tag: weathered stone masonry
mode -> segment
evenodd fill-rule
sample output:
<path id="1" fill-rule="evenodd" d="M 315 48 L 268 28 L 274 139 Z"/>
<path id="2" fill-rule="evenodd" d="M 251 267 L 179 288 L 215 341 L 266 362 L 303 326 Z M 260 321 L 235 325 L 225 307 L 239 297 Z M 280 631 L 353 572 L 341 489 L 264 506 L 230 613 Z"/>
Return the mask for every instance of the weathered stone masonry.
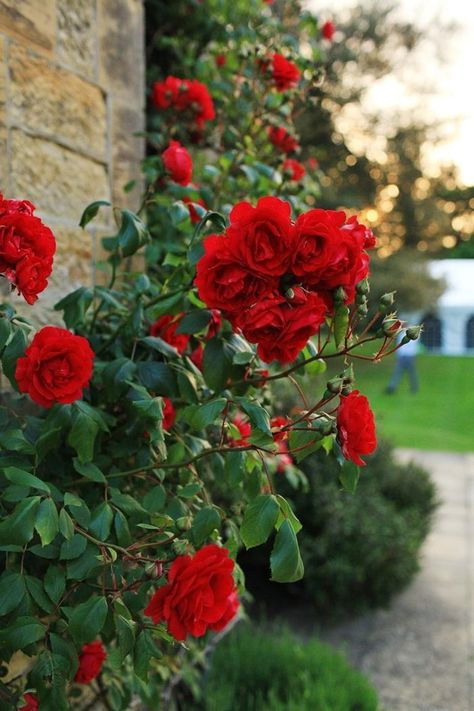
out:
<path id="1" fill-rule="evenodd" d="M 38 207 L 38 213 L 56 234 L 58 246 L 54 272 L 48 289 L 41 296 L 34 310 L 36 320 L 47 321 L 50 305 L 66 292 L 82 283 L 90 284 L 95 278 L 93 262 L 99 251 L 99 237 L 110 229 L 110 210 L 103 213 L 95 228 L 87 233 L 77 227 L 83 208 L 95 199 L 106 199 L 121 207 L 137 207 L 139 187 L 125 195 L 123 186 L 140 175 L 140 163 L 143 153 L 143 140 L 132 135 L 144 128 L 144 64 L 142 0 L 0 0 L 0 190 L 8 197 L 31 200 Z"/>

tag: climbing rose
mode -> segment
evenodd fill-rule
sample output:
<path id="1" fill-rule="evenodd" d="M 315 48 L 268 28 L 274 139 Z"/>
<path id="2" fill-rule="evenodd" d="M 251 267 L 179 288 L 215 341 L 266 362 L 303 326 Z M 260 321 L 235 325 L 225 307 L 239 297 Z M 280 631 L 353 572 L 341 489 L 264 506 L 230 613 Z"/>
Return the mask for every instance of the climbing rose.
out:
<path id="1" fill-rule="evenodd" d="M 169 76 L 163 81 L 154 83 L 152 91 L 152 101 L 157 109 L 166 109 L 172 107 L 176 102 L 180 92 L 183 83 L 182 80 L 173 76 Z"/>
<path id="2" fill-rule="evenodd" d="M 167 397 L 163 397 L 163 414 L 162 425 L 164 430 L 169 431 L 173 425 L 175 420 L 176 415 L 174 407 L 171 401 Z"/>
<path id="3" fill-rule="evenodd" d="M 37 696 L 34 694 L 29 693 L 25 693 L 22 700 L 26 703 L 21 707 L 21 711 L 39 711 L 39 704 Z"/>
<path id="4" fill-rule="evenodd" d="M 343 226 L 342 229 L 350 231 L 355 235 L 363 238 L 364 249 L 370 249 L 376 247 L 376 239 L 371 229 L 359 223 L 357 216 L 351 216 Z"/>
<path id="5" fill-rule="evenodd" d="M 234 568 L 234 561 L 229 558 L 228 550 L 213 544 L 205 546 L 192 556 L 188 555 L 178 556 L 171 565 L 168 576 L 168 582 L 154 593 L 145 611 L 145 615 L 152 618 L 154 624 L 158 624 L 162 620 L 166 621 L 168 631 L 177 641 L 184 641 L 189 634 L 195 637 L 203 636 L 209 628 L 215 631 L 219 631 L 226 627 L 237 612 L 239 605 L 232 573 Z"/>
<path id="6" fill-rule="evenodd" d="M 152 89 L 152 101 L 155 107 L 160 110 L 172 108 L 178 111 L 189 112 L 196 124 L 198 129 L 202 129 L 205 122 L 215 119 L 215 112 L 212 99 L 206 86 L 197 80 L 180 79 L 169 75 L 163 82 L 155 82 Z"/>
<path id="7" fill-rule="evenodd" d="M 323 277 L 330 262 L 335 260 L 338 251 L 341 238 L 340 229 L 344 221 L 344 213 L 336 213 L 335 211 L 319 209 L 312 209 L 299 216 L 296 221 L 294 231 L 294 241 L 292 251 L 292 273 L 310 283 L 315 284 Z"/>
<path id="8" fill-rule="evenodd" d="M 203 363 L 204 349 L 201 343 L 191 352 L 190 359 L 201 372 L 203 369 Z"/>
<path id="9" fill-rule="evenodd" d="M 180 333 L 176 333 L 177 329 L 184 314 L 180 314 L 176 315 L 164 315 L 157 319 L 150 327 L 150 335 L 154 337 L 159 337 L 177 350 L 181 355 L 184 352 L 189 341 L 189 335 Z"/>
<path id="10" fill-rule="evenodd" d="M 276 88 L 281 91 L 295 87 L 300 79 L 300 74 L 299 70 L 295 64 L 287 59 L 282 55 L 278 53 L 274 53 L 271 60 L 272 66 L 272 75 Z"/>
<path id="11" fill-rule="evenodd" d="M 97 640 L 82 646 L 79 658 L 79 666 L 75 676 L 74 681 L 81 684 L 88 684 L 97 677 L 101 670 L 103 663 L 107 656 L 107 654 L 100 640 Z"/>
<path id="12" fill-rule="evenodd" d="M 289 173 L 292 180 L 297 181 L 301 180 L 305 176 L 306 172 L 305 167 L 298 161 L 294 159 L 286 159 L 283 164 L 283 171 Z"/>
<path id="13" fill-rule="evenodd" d="M 81 399 L 83 389 L 88 383 L 92 374 L 94 354 L 87 339 L 81 336 L 74 335 L 65 329 L 51 326 L 47 326 L 37 332 L 23 357 L 19 358 L 16 365 L 15 379 L 21 392 L 28 393 L 31 399 L 38 404 L 49 408 L 55 403 L 67 404 Z"/>
<path id="14" fill-rule="evenodd" d="M 43 224 L 41 220 L 33 214 L 35 208 L 33 204 L 28 201 L 5 200 L 0 193 L 0 271 L 17 289 L 19 293 L 23 295 L 28 304 L 32 304 L 38 299 L 38 294 L 46 288 L 48 278 L 52 270 L 53 258 L 56 248 L 56 242 L 53 234 L 49 228 Z"/>
<path id="15" fill-rule="evenodd" d="M 252 432 L 251 425 L 240 413 L 237 413 L 231 421 L 231 424 L 237 429 L 239 433 L 239 437 L 233 439 L 228 443 L 232 446 L 245 446 L 249 444 L 249 438 Z"/>
<path id="16" fill-rule="evenodd" d="M 377 446 L 374 418 L 368 399 L 357 390 L 353 390 L 348 396 L 341 396 L 337 414 L 337 437 L 340 444 L 345 458 L 360 466 L 365 466 L 365 462 L 361 459 L 361 455 L 371 454 Z"/>
<path id="17" fill-rule="evenodd" d="M 327 304 L 316 293 L 308 292 L 304 303 L 292 307 L 282 296 L 274 295 L 262 299 L 246 310 L 235 321 L 249 342 L 257 344 L 257 352 L 261 359 L 267 363 L 276 360 L 282 363 L 292 362 L 306 344 L 309 338 L 317 333 L 325 318 L 327 311 Z"/>
<path id="18" fill-rule="evenodd" d="M 162 158 L 165 169 L 170 175 L 173 181 L 182 185 L 188 185 L 191 180 L 192 176 L 193 165 L 191 157 L 187 150 L 177 141 L 171 140 L 168 147 L 162 154 Z"/>
<path id="19" fill-rule="evenodd" d="M 272 277 L 280 276 L 286 272 L 290 262 L 291 214 L 291 207 L 289 203 L 275 197 L 263 197 L 258 200 L 255 208 L 247 202 L 239 202 L 230 213 L 230 225 L 226 231 L 232 252 L 237 256 L 238 261 L 250 271 L 260 276 Z"/>
<path id="20" fill-rule="evenodd" d="M 281 431 L 281 427 L 282 428 L 290 424 L 292 422 L 289 418 L 282 416 L 274 416 L 270 421 L 270 425 L 272 432 L 273 438 L 275 442 L 279 442 L 284 440 L 288 438 L 288 430 Z"/>
<path id="21" fill-rule="evenodd" d="M 294 151 L 298 148 L 298 144 L 295 138 L 288 133 L 283 127 L 275 127 L 273 126 L 268 129 L 268 134 L 270 142 L 277 148 L 284 153 L 288 154 Z"/>
<path id="22" fill-rule="evenodd" d="M 223 54 L 219 54 L 215 56 L 215 60 L 216 66 L 220 68 L 221 67 L 225 66 L 227 59 L 226 61 L 226 56 Z"/>
<path id="23" fill-rule="evenodd" d="M 330 20 L 328 20 L 322 25 L 321 29 L 321 33 L 323 38 L 329 41 L 332 41 L 335 31 L 335 27 L 334 23 Z"/>

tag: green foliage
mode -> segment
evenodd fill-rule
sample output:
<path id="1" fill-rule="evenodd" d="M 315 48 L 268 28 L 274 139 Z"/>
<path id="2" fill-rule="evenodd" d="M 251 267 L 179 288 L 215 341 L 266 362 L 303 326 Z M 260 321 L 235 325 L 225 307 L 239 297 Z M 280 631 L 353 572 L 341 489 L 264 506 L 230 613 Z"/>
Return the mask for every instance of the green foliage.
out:
<path id="1" fill-rule="evenodd" d="M 299 711 L 346 711 L 353 709 L 360 711 L 375 711 L 378 707 L 376 692 L 365 677 L 351 668 L 341 654 L 316 641 L 304 643 L 298 641 L 288 632 L 283 630 L 265 632 L 257 629 L 252 625 L 240 625 L 236 630 L 232 630 L 218 645 L 212 656 L 210 670 L 204 692 L 203 708 L 207 711 L 270 711 L 288 709 Z"/>

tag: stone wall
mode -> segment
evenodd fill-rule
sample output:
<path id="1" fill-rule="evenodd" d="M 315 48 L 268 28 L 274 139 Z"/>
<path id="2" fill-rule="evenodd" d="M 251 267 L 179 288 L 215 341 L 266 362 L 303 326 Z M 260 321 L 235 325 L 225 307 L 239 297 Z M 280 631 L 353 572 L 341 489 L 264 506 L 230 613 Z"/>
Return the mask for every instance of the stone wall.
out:
<path id="1" fill-rule="evenodd" d="M 144 149 L 143 140 L 132 135 L 144 129 L 144 25 L 142 0 L 0 0 L 0 190 L 6 197 L 31 200 L 37 207 L 37 212 L 56 234 L 58 248 L 54 271 L 48 289 L 42 294 L 34 310 L 36 318 L 43 322 L 51 318 L 49 308 L 63 293 L 82 283 L 89 284 L 95 281 L 94 257 L 99 253 L 99 236 L 111 229 L 111 210 L 102 211 L 93 229 L 85 232 L 77 227 L 84 206 L 96 199 L 107 199 L 118 206 L 136 208 L 139 200 L 140 163 Z M 136 178 L 136 188 L 125 195 L 122 187 Z M 12 296 L 17 306 L 21 299 Z"/>

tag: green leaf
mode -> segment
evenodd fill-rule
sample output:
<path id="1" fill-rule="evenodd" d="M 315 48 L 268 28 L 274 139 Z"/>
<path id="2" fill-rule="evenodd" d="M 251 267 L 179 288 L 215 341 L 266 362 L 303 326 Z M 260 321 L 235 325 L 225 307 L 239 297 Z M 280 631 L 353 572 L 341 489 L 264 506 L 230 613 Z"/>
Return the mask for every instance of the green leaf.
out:
<path id="1" fill-rule="evenodd" d="M 120 229 L 117 235 L 118 245 L 121 251 L 122 256 L 126 257 L 131 256 L 141 247 L 149 241 L 150 237 L 149 233 L 145 225 L 138 216 L 127 209 L 121 210 L 122 221 Z"/>
<path id="2" fill-rule="evenodd" d="M 110 202 L 103 200 L 99 200 L 93 202 L 86 207 L 81 217 L 79 224 L 80 227 L 83 228 L 93 219 L 96 217 L 101 206 L 109 206 L 112 204 Z"/>
<path id="3" fill-rule="evenodd" d="M 177 330 L 176 328 L 176 333 L 189 334 L 194 334 L 203 331 L 209 324 L 211 317 L 211 312 L 208 310 L 202 309 L 187 313 L 180 321 Z"/>
<path id="4" fill-rule="evenodd" d="M 71 540 L 74 534 L 74 525 L 72 520 L 65 508 L 61 508 L 59 515 L 59 530 L 60 532 L 66 540 Z"/>
<path id="5" fill-rule="evenodd" d="M 44 587 L 46 592 L 53 602 L 53 603 L 58 604 L 65 591 L 66 585 L 65 574 L 63 570 L 57 567 L 49 565 L 46 571 L 44 579 Z"/>
<path id="6" fill-rule="evenodd" d="M 246 398 L 236 398 L 236 401 L 248 416 L 253 427 L 258 429 L 267 435 L 272 436 L 270 425 L 270 418 L 268 413 L 260 404 L 255 401 L 251 401 Z"/>
<path id="7" fill-rule="evenodd" d="M 350 461 L 345 461 L 341 469 L 340 473 L 339 478 L 344 490 L 349 493 L 354 494 L 357 488 L 359 478 L 360 474 L 360 468 L 354 463 Z"/>
<path id="8" fill-rule="evenodd" d="M 0 352 L 4 348 L 7 342 L 10 337 L 12 326 L 9 320 L 3 315 L 0 319 Z"/>
<path id="9" fill-rule="evenodd" d="M 39 535 L 43 546 L 49 545 L 54 539 L 59 532 L 59 518 L 57 509 L 55 503 L 50 497 L 42 501 L 37 512 L 35 523 L 35 528 Z"/>
<path id="10" fill-rule="evenodd" d="M 196 379 L 194 375 L 188 371 L 183 371 L 178 372 L 178 378 L 177 376 L 179 392 L 184 401 L 192 403 L 198 403 L 199 399 L 198 397 Z"/>
<path id="11" fill-rule="evenodd" d="M 231 373 L 231 369 L 232 363 L 222 341 L 217 338 L 212 338 L 205 345 L 203 357 L 203 374 L 207 385 L 214 391 L 219 392 L 224 388 Z"/>
<path id="12" fill-rule="evenodd" d="M 118 638 L 118 644 L 122 662 L 128 654 L 133 650 L 135 642 L 135 623 L 121 615 L 114 615 L 114 620 Z"/>
<path id="13" fill-rule="evenodd" d="M 295 533 L 292 526 L 287 519 L 281 525 L 277 533 L 270 559 L 271 571 L 272 574 L 271 579 L 277 582 L 295 582 L 301 579 L 304 574 L 304 569 L 303 562 L 300 555 L 298 544 Z"/>
<path id="14" fill-rule="evenodd" d="M 13 483 L 22 486 L 34 488 L 45 492 L 49 494 L 51 493 L 49 486 L 39 478 L 31 474 L 16 467 L 7 467 L 4 471 L 6 478 Z"/>
<path id="15" fill-rule="evenodd" d="M 302 527 L 301 523 L 294 513 L 286 499 L 280 495 L 277 495 L 276 497 L 279 504 L 281 510 L 279 518 L 275 527 L 279 528 L 284 520 L 288 520 L 296 534 L 300 531 Z"/>
<path id="16" fill-rule="evenodd" d="M 51 613 L 54 608 L 53 604 L 45 593 L 43 585 L 39 579 L 31 576 L 26 576 L 25 578 L 28 591 L 30 595 L 38 606 L 47 613 Z"/>
<path id="17" fill-rule="evenodd" d="M 107 479 L 97 466 L 91 462 L 86 462 L 84 463 L 80 462 L 78 458 L 74 458 L 73 463 L 74 469 L 80 474 L 86 478 L 92 481 L 99 483 L 107 483 Z"/>
<path id="18" fill-rule="evenodd" d="M 3 372 L 8 379 L 14 389 L 18 390 L 14 375 L 18 358 L 23 355 L 27 345 L 27 340 L 25 332 L 21 329 L 17 327 L 15 334 L 6 347 L 1 358 Z"/>
<path id="19" fill-rule="evenodd" d="M 106 541 L 110 533 L 113 520 L 113 511 L 109 504 L 105 503 L 101 504 L 93 511 L 91 521 L 89 525 L 89 531 L 101 541 Z"/>
<path id="20" fill-rule="evenodd" d="M 280 509 L 276 499 L 273 495 L 262 495 L 256 497 L 246 508 L 241 526 L 240 533 L 243 542 L 247 549 L 262 544 L 267 540 L 274 528 L 277 521 Z"/>
<path id="21" fill-rule="evenodd" d="M 123 494 L 119 489 L 111 487 L 110 490 L 110 498 L 113 503 L 126 514 L 131 516 L 136 514 L 140 515 L 148 513 L 139 502 L 129 494 Z"/>
<path id="22" fill-rule="evenodd" d="M 21 604 L 26 593 L 25 582 L 24 576 L 19 573 L 7 572 L 0 577 L 0 616 L 7 615 L 15 609 Z"/>
<path id="23" fill-rule="evenodd" d="M 38 495 L 21 501 L 15 508 L 12 514 L 2 521 L 0 525 L 0 544 L 11 543 L 18 545 L 27 544 L 33 536 L 36 514 L 41 499 Z"/>
<path id="24" fill-rule="evenodd" d="M 93 457 L 95 440 L 99 429 L 98 423 L 85 413 L 81 411 L 77 411 L 73 424 L 67 439 L 68 444 L 77 452 L 79 462 L 83 463 L 90 462 Z"/>
<path id="25" fill-rule="evenodd" d="M 121 511 L 116 511 L 114 519 L 114 528 L 118 543 L 120 546 L 125 547 L 132 543 L 132 539 L 129 528 L 128 523 L 126 518 Z"/>
<path id="26" fill-rule="evenodd" d="M 187 206 L 181 201 L 175 201 L 168 210 L 168 211 L 172 224 L 176 226 L 189 219 L 189 210 Z"/>
<path id="27" fill-rule="evenodd" d="M 245 457 L 244 452 L 237 451 L 235 452 L 229 452 L 225 458 L 225 471 L 229 480 L 229 484 L 233 487 L 237 486 L 242 482 L 245 471 L 244 461 Z"/>
<path id="28" fill-rule="evenodd" d="M 161 363 L 150 361 L 138 363 L 138 375 L 141 382 L 147 389 L 153 391 L 162 396 L 172 396 L 175 394 L 176 384 L 173 372 L 169 366 L 165 363 Z"/>
<path id="29" fill-rule="evenodd" d="M 6 645 L 10 650 L 14 651 L 23 649 L 31 644 L 44 638 L 47 628 L 34 618 L 25 616 L 17 618 L 13 624 L 0 632 L 0 645 Z"/>
<path id="30" fill-rule="evenodd" d="M 151 658 L 160 658 L 162 654 L 148 631 L 144 630 L 138 635 L 134 650 L 134 672 L 142 681 L 147 682 Z"/>
<path id="31" fill-rule="evenodd" d="M 49 638 L 51 648 L 55 656 L 58 656 L 68 663 L 68 678 L 71 679 L 74 677 L 78 667 L 78 654 L 72 641 L 66 640 L 54 633 L 50 633 Z"/>
<path id="32" fill-rule="evenodd" d="M 315 430 L 313 431 L 306 431 L 296 429 L 298 430 L 290 430 L 289 437 L 289 447 L 295 460 L 299 463 L 311 454 L 320 448 L 323 437 L 321 433 Z"/>
<path id="33" fill-rule="evenodd" d="M 349 308 L 344 305 L 339 305 L 335 310 L 333 322 L 334 324 L 334 336 L 336 348 L 338 348 L 344 340 L 346 336 L 349 319 Z"/>
<path id="34" fill-rule="evenodd" d="M 148 336 L 141 339 L 140 338 L 140 342 L 144 344 L 149 348 L 169 357 L 175 357 L 179 356 L 178 350 L 172 346 L 162 339 L 158 337 Z"/>
<path id="35" fill-rule="evenodd" d="M 224 398 L 219 398 L 198 406 L 190 406 L 183 411 L 183 418 L 194 430 L 198 431 L 203 429 L 215 421 L 217 417 L 221 414 L 227 404 L 227 400 Z"/>
<path id="36" fill-rule="evenodd" d="M 83 536 L 79 534 L 75 534 L 72 539 L 64 542 L 61 546 L 60 552 L 60 556 L 59 556 L 61 560 L 69 560 L 77 558 L 85 551 L 87 544 L 87 539 Z"/>
<path id="37" fill-rule="evenodd" d="M 146 510 L 151 513 L 155 513 L 163 510 L 164 506 L 166 502 L 166 492 L 165 488 L 161 485 L 157 485 L 151 489 L 146 494 L 143 499 L 143 504 Z"/>
<path id="38" fill-rule="evenodd" d="M 93 301 L 94 295 L 92 288 L 80 287 L 59 301 L 53 308 L 57 311 L 63 311 L 63 318 L 65 323 L 68 328 L 74 328 L 79 324 L 84 322 L 86 314 Z"/>
<path id="39" fill-rule="evenodd" d="M 195 516 L 191 527 L 191 531 L 195 545 L 199 547 L 212 532 L 215 529 L 219 529 L 221 521 L 219 514 L 215 508 L 211 507 L 203 507 Z"/>
<path id="40" fill-rule="evenodd" d="M 69 629 L 74 641 L 78 644 L 83 644 L 93 641 L 104 626 L 108 610 L 107 602 L 104 597 L 92 596 L 89 600 L 75 607 L 72 613 L 69 624 Z"/>

